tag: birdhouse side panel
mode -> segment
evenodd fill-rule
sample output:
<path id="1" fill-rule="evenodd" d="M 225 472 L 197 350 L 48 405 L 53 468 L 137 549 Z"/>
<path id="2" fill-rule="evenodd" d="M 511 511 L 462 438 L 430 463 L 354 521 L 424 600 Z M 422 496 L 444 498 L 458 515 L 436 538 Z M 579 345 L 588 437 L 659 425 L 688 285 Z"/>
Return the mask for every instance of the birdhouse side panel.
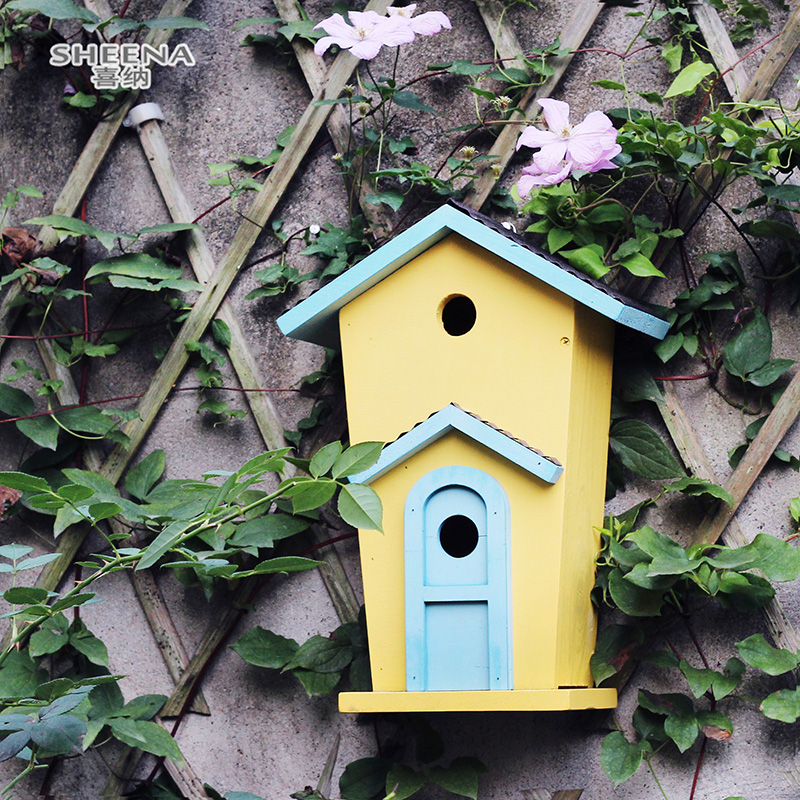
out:
<path id="1" fill-rule="evenodd" d="M 570 388 L 575 301 L 461 236 L 451 234 L 340 310 L 340 321 L 349 425 L 352 440 L 391 441 L 452 401 L 560 460 L 566 451 L 568 393 Z"/>
<path id="2" fill-rule="evenodd" d="M 557 629 L 561 547 L 559 529 L 563 513 L 563 489 L 543 482 L 459 432 L 450 432 L 372 483 L 384 505 L 384 533 L 360 531 L 360 549 L 374 691 L 403 691 L 420 688 L 420 684 L 408 687 L 407 664 L 422 663 L 418 671 L 422 686 L 430 676 L 431 688 L 443 688 L 437 683 L 448 670 L 443 666 L 448 658 L 454 658 L 452 673 L 464 684 L 450 688 L 462 689 L 477 678 L 483 658 L 488 689 L 492 684 L 496 664 L 507 658 L 509 679 L 504 688 L 539 689 L 556 687 Z M 507 500 L 508 539 L 501 556 L 506 577 L 504 604 L 490 599 L 498 593 L 498 548 L 492 547 L 492 539 L 477 546 L 472 560 L 458 556 L 450 560 L 458 569 L 447 578 L 447 555 L 438 552 L 448 531 L 436 517 L 433 536 L 417 539 L 420 552 L 408 551 L 408 501 L 415 488 L 451 468 L 455 471 L 440 487 L 452 496 L 423 491 L 420 496 L 433 497 L 428 512 L 445 520 L 455 515 L 481 518 L 470 511 L 477 498 L 454 496 L 459 492 L 471 492 L 469 481 L 455 474 L 461 470 L 479 473 L 497 485 Z M 492 493 L 482 490 L 483 478 L 476 484 L 478 496 L 488 499 L 488 513 L 492 515 Z M 474 663 L 469 674 L 458 666 L 467 651 Z M 506 630 L 498 635 L 498 608 L 504 608 Z M 453 504 L 453 514 L 436 508 L 436 503 Z M 486 623 L 490 630 L 482 640 L 477 630 Z M 419 576 L 420 587 L 408 587 L 414 576 Z M 498 645 L 507 648 L 501 659 L 496 651 Z M 409 617 L 415 630 L 405 629 Z"/>
<path id="3" fill-rule="evenodd" d="M 559 610 L 559 642 L 558 675 L 561 686 L 592 686 L 589 662 L 596 641 L 596 615 L 590 596 L 594 581 L 594 566 L 599 548 L 599 534 L 596 528 L 603 525 L 611 393 L 614 326 L 612 322 L 584 308 L 577 310 L 576 332 L 570 402 L 568 445 L 565 474 L 566 503 L 564 507 L 562 569 L 562 598 Z"/>

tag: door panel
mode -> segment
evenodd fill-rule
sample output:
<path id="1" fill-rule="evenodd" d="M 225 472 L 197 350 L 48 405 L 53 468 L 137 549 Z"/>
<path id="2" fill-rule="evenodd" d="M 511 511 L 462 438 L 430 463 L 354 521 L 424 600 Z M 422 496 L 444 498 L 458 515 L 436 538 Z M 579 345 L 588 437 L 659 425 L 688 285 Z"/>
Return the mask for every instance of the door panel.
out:
<path id="1" fill-rule="evenodd" d="M 427 656 L 426 690 L 486 690 L 490 689 L 489 670 L 488 618 L 488 602 L 449 602 L 445 603 L 427 603 L 425 607 Z"/>

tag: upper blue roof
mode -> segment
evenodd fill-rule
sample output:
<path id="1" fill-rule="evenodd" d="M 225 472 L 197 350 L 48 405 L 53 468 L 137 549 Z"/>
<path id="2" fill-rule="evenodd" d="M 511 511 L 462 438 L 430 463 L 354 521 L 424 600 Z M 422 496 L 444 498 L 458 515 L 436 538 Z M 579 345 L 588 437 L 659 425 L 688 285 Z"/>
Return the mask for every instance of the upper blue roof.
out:
<path id="1" fill-rule="evenodd" d="M 557 460 L 547 457 L 506 433 L 451 403 L 384 447 L 378 460 L 373 466 L 362 472 L 348 477 L 349 481 L 355 483 L 369 483 L 390 471 L 403 462 L 452 430 L 458 431 L 548 483 L 556 484 L 564 468 Z"/>
<path id="2" fill-rule="evenodd" d="M 669 324 L 601 284 L 580 273 L 554 257 L 537 252 L 518 240 L 495 229 L 498 225 L 487 218 L 449 205 L 444 205 L 384 245 L 347 271 L 278 318 L 277 324 L 285 335 L 330 347 L 339 346 L 338 311 L 343 307 L 451 233 L 459 234 L 600 314 L 625 326 L 659 339 L 666 335 Z"/>

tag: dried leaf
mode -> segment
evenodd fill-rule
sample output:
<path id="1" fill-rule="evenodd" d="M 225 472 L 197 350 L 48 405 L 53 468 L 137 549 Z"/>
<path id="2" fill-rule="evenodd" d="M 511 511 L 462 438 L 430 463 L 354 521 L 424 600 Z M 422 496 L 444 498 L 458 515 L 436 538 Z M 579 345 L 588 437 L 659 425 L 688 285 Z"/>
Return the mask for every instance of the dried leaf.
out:
<path id="1" fill-rule="evenodd" d="M 703 725 L 701 729 L 703 734 L 708 738 L 722 742 L 728 742 L 731 738 L 731 733 L 725 729 L 712 725 Z"/>
<path id="2" fill-rule="evenodd" d="M 15 489 L 0 485 L 0 521 L 8 509 L 18 501 L 21 496 L 21 492 Z"/>
<path id="3" fill-rule="evenodd" d="M 19 266 L 23 263 L 32 260 L 36 255 L 37 239 L 25 229 L 16 227 L 5 227 L 0 233 L 3 241 L 2 252 L 11 260 L 15 267 Z"/>

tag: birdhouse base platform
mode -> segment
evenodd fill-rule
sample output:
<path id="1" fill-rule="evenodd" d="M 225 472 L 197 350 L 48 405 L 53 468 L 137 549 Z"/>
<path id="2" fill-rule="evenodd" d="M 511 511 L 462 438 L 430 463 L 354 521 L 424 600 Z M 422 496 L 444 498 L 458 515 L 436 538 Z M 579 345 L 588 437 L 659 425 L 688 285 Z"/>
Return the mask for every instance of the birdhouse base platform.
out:
<path id="1" fill-rule="evenodd" d="M 339 694 L 339 711 L 346 713 L 426 712 L 455 711 L 554 711 L 616 708 L 617 704 L 617 691 L 612 688 L 567 688 L 563 689 L 472 691 L 373 692 L 345 692 Z"/>

